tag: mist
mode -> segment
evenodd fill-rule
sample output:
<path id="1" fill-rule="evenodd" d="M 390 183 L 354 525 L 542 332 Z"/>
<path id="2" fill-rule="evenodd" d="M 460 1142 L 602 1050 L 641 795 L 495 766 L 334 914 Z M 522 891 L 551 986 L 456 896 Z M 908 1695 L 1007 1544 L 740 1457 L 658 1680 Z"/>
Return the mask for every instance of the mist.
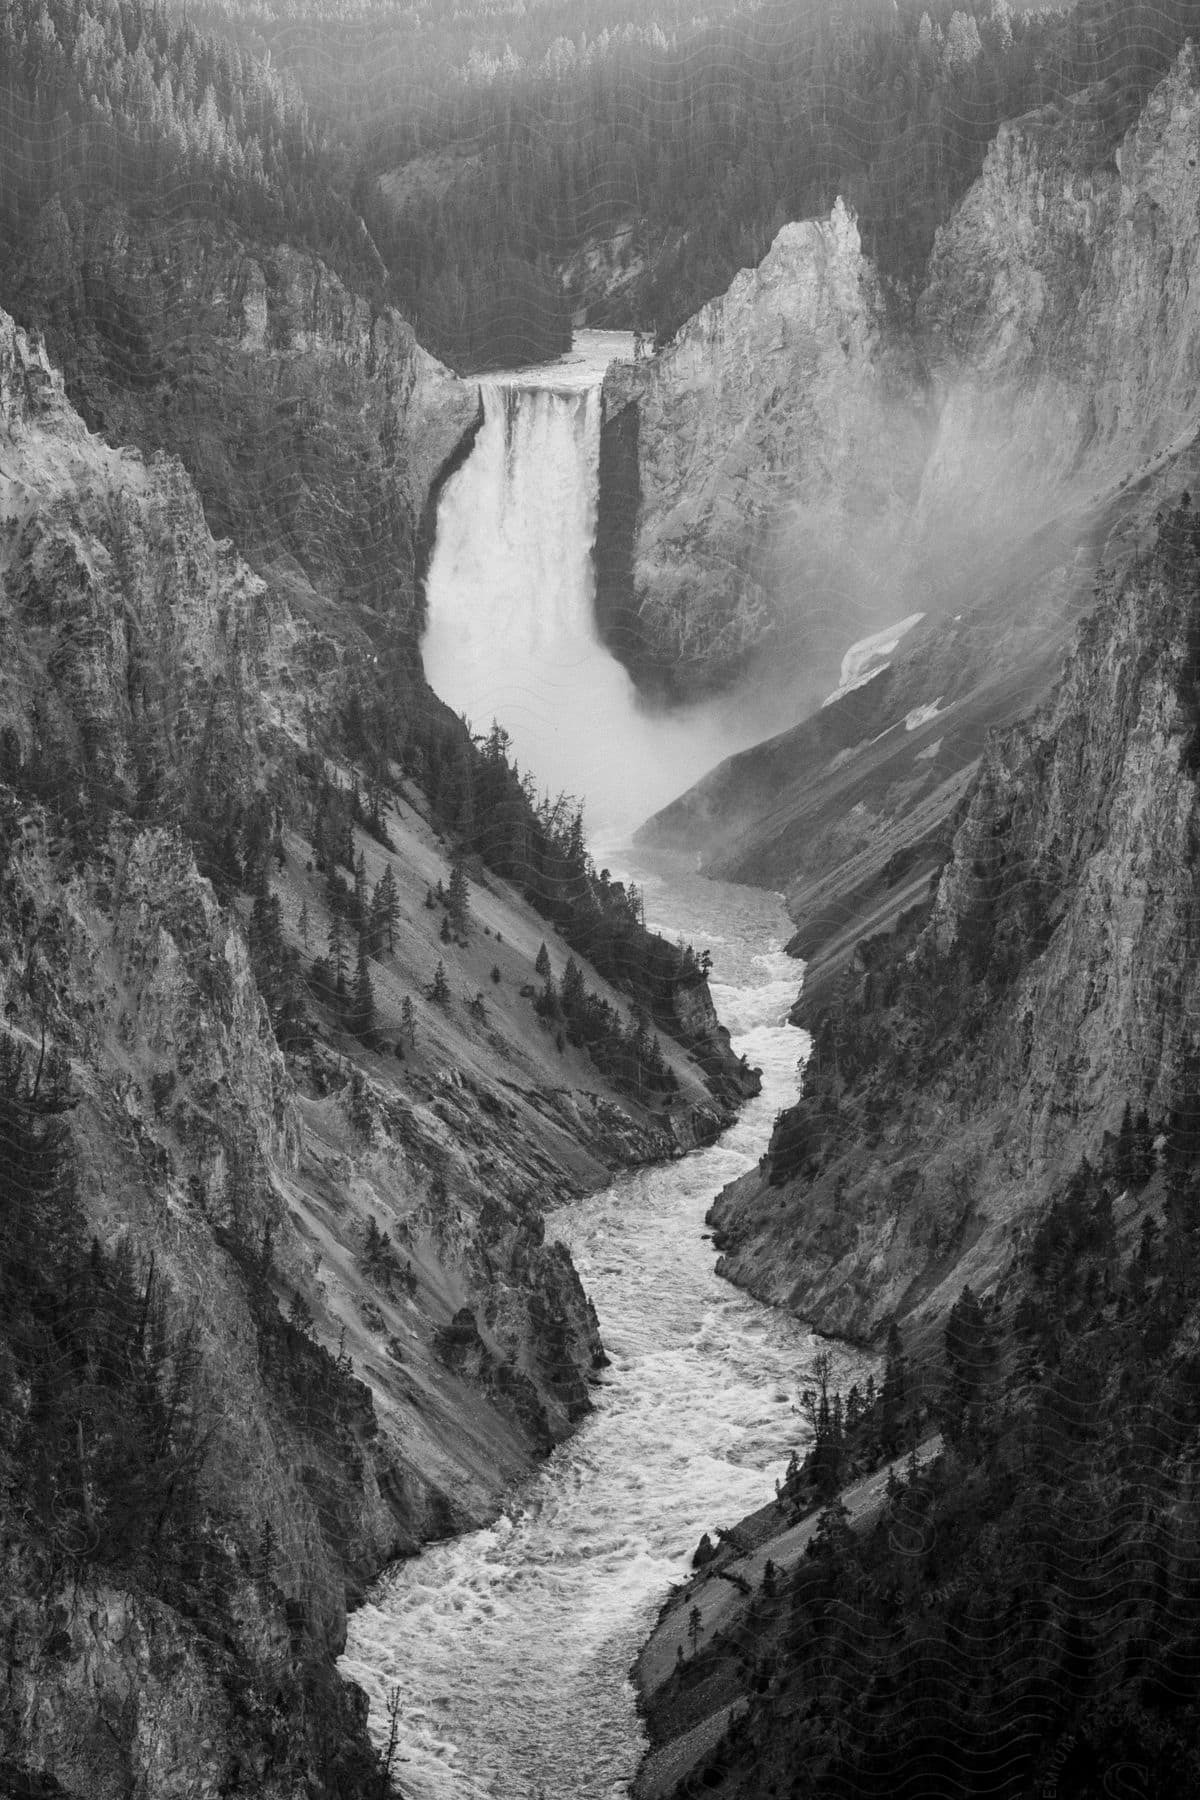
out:
<path id="1" fill-rule="evenodd" d="M 490 382 L 483 385 L 485 421 L 470 457 L 442 494 L 434 553 L 427 577 L 429 624 L 421 649 L 430 685 L 481 734 L 496 720 L 508 731 L 519 768 L 534 775 L 539 791 L 569 793 L 582 802 L 592 843 L 620 845 L 637 825 L 725 757 L 782 727 L 794 713 L 786 698 L 753 688 L 679 712 L 652 711 L 643 703 L 628 672 L 600 641 L 595 622 L 592 550 L 596 513 L 600 396 L 596 386 L 537 387 L 528 382 Z"/>
<path id="2" fill-rule="evenodd" d="M 1061 630 L 1064 611 L 1078 607 L 1080 549 L 1111 502 L 1109 489 L 1084 475 L 1035 485 L 1015 422 L 1004 407 L 967 388 L 943 394 L 936 411 L 896 400 L 872 436 L 879 449 L 826 469 L 805 494 L 780 508 L 747 575 L 761 597 L 770 624 L 742 679 L 725 695 L 672 711 L 649 706 L 597 634 L 592 550 L 597 507 L 600 401 L 596 370 L 586 342 L 575 363 L 537 371 L 484 383 L 485 420 L 471 456 L 442 494 L 434 556 L 428 573 L 429 624 L 422 651 L 431 686 L 482 735 L 498 720 L 523 773 L 532 773 L 540 793 L 571 795 L 582 804 L 592 845 L 614 847 L 728 756 L 774 736 L 818 710 L 837 689 L 850 647 L 920 613 L 925 628 L 897 653 L 920 656 L 941 622 L 967 620 L 980 619 L 980 655 L 1005 635 Z"/>

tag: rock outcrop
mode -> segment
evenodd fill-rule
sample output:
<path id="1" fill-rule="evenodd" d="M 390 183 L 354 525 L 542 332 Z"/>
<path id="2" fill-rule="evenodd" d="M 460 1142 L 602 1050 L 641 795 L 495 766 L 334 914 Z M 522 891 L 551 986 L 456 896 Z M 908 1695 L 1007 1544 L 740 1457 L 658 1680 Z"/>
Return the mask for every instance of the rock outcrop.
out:
<path id="1" fill-rule="evenodd" d="M 801 1102 L 778 1121 L 764 1168 L 724 1192 L 711 1212 L 727 1273 L 766 1299 L 797 1307 L 824 1329 L 868 1337 L 890 1316 L 938 1317 L 965 1283 L 984 1291 L 1010 1259 L 1049 1193 L 1119 1125 L 1125 1103 L 1162 1121 L 1192 1105 L 1199 916 L 1193 870 L 1197 822 L 1196 534 L 1190 506 L 1182 503 L 1164 523 L 1155 553 L 1106 590 L 1078 639 L 1052 703 L 1032 721 L 996 738 L 984 755 L 926 924 L 913 915 L 897 933 L 861 945 L 857 966 L 813 1023 L 814 1043 Z"/>
<path id="2" fill-rule="evenodd" d="M 650 825 L 649 837 L 703 850 L 712 873 L 783 887 L 798 929 L 793 948 L 809 961 L 809 994 L 820 1005 L 862 935 L 893 927 L 946 857 L 952 821 L 988 730 L 1015 721 L 1044 698 L 1073 627 L 1088 609 L 1097 568 L 1123 569 L 1152 540 L 1154 511 L 1193 483 L 1200 469 L 1199 336 L 1193 289 L 1200 201 L 1200 64 L 1188 45 L 1131 126 L 1104 84 L 1002 127 L 981 175 L 936 241 L 914 339 L 932 422 L 912 516 L 897 546 L 897 584 L 904 597 L 893 617 L 918 609 L 926 615 L 874 680 L 791 730 L 721 766 Z M 868 615 L 847 610 L 846 639 Z"/>
<path id="3" fill-rule="evenodd" d="M 252 244 L 227 224 L 184 222 L 174 231 L 109 204 L 93 215 L 50 201 L 36 235 L 42 253 L 27 266 L 16 261 L 0 275 L 0 305 L 44 332 L 52 360 L 64 370 L 68 393 L 89 424 L 111 441 L 178 456 L 196 486 L 215 535 L 230 536 L 255 570 L 273 576 L 309 614 L 353 603 L 358 627 L 402 644 L 416 675 L 416 645 L 423 621 L 419 579 L 421 522 L 440 473 L 477 426 L 478 395 L 421 349 L 404 319 L 353 294 L 317 256 L 280 243 Z"/>
<path id="4" fill-rule="evenodd" d="M 1102 83 L 1001 127 L 975 185 L 938 235 L 912 323 L 886 312 L 854 222 L 839 201 L 829 219 L 785 226 L 758 268 L 744 271 L 653 359 L 611 370 L 605 385 L 605 439 L 598 546 L 600 619 L 610 642 L 644 684 L 678 698 L 729 685 L 758 659 L 804 656 L 823 675 L 852 638 L 914 609 L 956 613 L 981 581 L 994 585 L 993 563 L 1066 513 L 1097 505 L 1191 443 L 1196 431 L 1195 303 L 1189 276 L 1197 255 L 1197 58 L 1189 44 L 1130 129 L 1114 84 Z"/>
<path id="5" fill-rule="evenodd" d="M 1019 516 L 1042 515 L 1066 493 L 1103 489 L 1139 475 L 1192 442 L 1197 430 L 1199 317 L 1191 277 L 1200 254 L 1197 200 L 1200 195 L 1200 59 L 1189 43 L 1125 135 L 1111 91 L 1105 84 L 1000 128 L 981 175 L 936 241 L 918 314 L 944 395 L 921 503 L 935 518 L 944 492 L 961 505 L 974 496 L 987 514 L 1000 499 Z"/>
<path id="6" fill-rule="evenodd" d="M 870 553 L 898 535 L 915 495 L 924 455 L 920 408 L 898 398 L 893 360 L 885 348 L 881 299 L 853 220 L 839 201 L 828 220 L 786 225 L 759 266 L 740 273 L 726 294 L 703 307 L 660 354 L 642 363 L 615 366 L 605 379 L 597 554 L 599 623 L 607 641 L 644 684 L 681 699 L 725 686 L 756 663 L 824 637 L 831 585 L 852 588 L 876 573 Z"/>

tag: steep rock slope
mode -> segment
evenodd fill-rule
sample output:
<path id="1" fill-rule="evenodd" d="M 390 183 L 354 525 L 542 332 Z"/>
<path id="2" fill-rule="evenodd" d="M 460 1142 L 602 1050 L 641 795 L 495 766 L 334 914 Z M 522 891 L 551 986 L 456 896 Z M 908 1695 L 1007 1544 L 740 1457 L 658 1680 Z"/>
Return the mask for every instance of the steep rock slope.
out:
<path id="1" fill-rule="evenodd" d="M 950 222 L 938 232 L 919 311 L 946 393 L 922 499 L 935 512 L 943 486 L 990 509 L 997 489 L 1024 511 L 1041 496 L 1125 479 L 1192 441 L 1197 415 L 1197 310 L 1191 279 L 1200 249 L 1196 210 L 1200 181 L 1200 58 L 1189 43 L 1124 137 L 1117 137 L 1110 92 L 1104 85 L 1000 128 L 978 180 Z"/>
<path id="2" fill-rule="evenodd" d="M 1160 1120 L 1192 1105 L 1197 969 L 1197 535 L 1190 506 L 1183 503 L 1163 524 L 1155 552 L 1105 593 L 1081 634 L 1050 706 L 988 747 L 924 927 L 912 916 L 895 934 L 866 942 L 832 1003 L 817 1015 L 802 1101 L 779 1119 L 763 1169 L 725 1191 L 712 1210 L 728 1274 L 771 1300 L 799 1307 L 825 1329 L 868 1335 L 890 1316 L 942 1314 L 965 1281 L 985 1289 L 1009 1257 L 1052 1187 L 1117 1129 L 1126 1102 Z"/>
<path id="3" fill-rule="evenodd" d="M 727 1117 L 681 1046 L 665 1045 L 675 1099 L 647 1108 L 617 1091 L 580 1048 L 557 1043 L 530 1003 L 542 939 L 558 978 L 567 946 L 508 884 L 476 871 L 467 919 L 447 943 L 426 898 L 451 872 L 423 792 L 392 769 L 375 837 L 344 816 L 364 884 L 395 883 L 390 946 L 372 957 L 376 1030 L 355 1038 L 316 991 L 298 1009 L 280 981 L 338 933 L 329 875 L 313 868 L 309 796 L 351 772 L 311 746 L 313 718 L 340 701 L 334 675 L 346 646 L 291 609 L 296 588 L 258 575 L 208 529 L 195 487 L 175 458 L 111 448 L 74 413 L 43 348 L 0 317 L 0 956 L 0 1108 L 7 1151 L 0 1372 L 0 1488 L 6 1513 L 6 1781 L 43 1771 L 83 1800 L 129 1793 L 361 1793 L 376 1778 L 359 1702 L 333 1675 L 347 1606 L 387 1559 L 487 1515 L 506 1485 L 583 1417 L 600 1339 L 570 1259 L 546 1238 L 543 1205 L 602 1184 L 612 1166 L 676 1152 Z M 693 1052 L 730 1064 L 701 980 L 675 996 Z M 239 896 L 229 874 L 259 843 L 261 891 Z M 584 967 L 587 985 L 627 1017 L 630 1001 Z M 430 998 L 439 962 L 450 975 L 444 1000 Z"/>
<path id="4" fill-rule="evenodd" d="M 897 535 L 916 494 L 924 450 L 919 408 L 897 395 L 897 373 L 884 342 L 882 304 L 853 220 L 839 201 L 829 219 L 785 225 L 758 267 L 742 271 L 725 294 L 702 308 L 661 353 L 645 362 L 614 367 L 606 377 L 597 550 L 599 622 L 608 642 L 642 681 L 681 698 L 727 685 L 755 661 L 822 639 L 831 586 L 874 578 L 879 566 L 872 555 Z"/>

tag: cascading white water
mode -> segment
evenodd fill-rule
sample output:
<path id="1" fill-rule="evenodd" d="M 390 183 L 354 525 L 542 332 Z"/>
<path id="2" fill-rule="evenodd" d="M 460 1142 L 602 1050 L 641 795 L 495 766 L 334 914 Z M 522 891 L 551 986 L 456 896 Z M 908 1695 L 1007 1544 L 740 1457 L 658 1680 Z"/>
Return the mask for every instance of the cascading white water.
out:
<path id="1" fill-rule="evenodd" d="M 712 705 L 674 714 L 650 713 L 641 704 L 630 676 L 601 642 L 595 623 L 593 547 L 597 512 L 602 376 L 608 362 L 631 351 L 625 333 L 583 333 L 575 356 L 544 369 L 495 376 L 481 385 L 485 419 L 468 460 L 447 483 L 439 505 L 435 546 L 427 576 L 428 625 L 421 652 L 432 689 L 482 733 L 497 719 L 509 733 L 519 766 L 534 775 L 541 791 L 570 793 L 585 804 L 590 835 L 612 843 L 691 784 L 723 755 L 754 742 L 765 730 L 746 708 Z"/>

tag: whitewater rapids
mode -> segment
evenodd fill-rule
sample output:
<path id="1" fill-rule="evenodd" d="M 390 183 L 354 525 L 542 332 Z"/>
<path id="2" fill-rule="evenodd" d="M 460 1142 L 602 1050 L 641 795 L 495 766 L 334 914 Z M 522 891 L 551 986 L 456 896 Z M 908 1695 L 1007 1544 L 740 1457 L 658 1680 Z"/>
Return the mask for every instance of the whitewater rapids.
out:
<path id="1" fill-rule="evenodd" d="M 591 1418 L 516 1495 L 493 1526 L 430 1549 L 396 1569 L 351 1621 L 343 1667 L 371 1696 L 373 1729 L 383 1738 L 388 1688 L 400 1689 L 401 1785 L 411 1800 L 608 1800 L 627 1793 L 645 1747 L 627 1672 L 672 1583 L 685 1579 L 698 1537 L 764 1503 L 807 1431 L 797 1404 L 817 1347 L 805 1327 L 718 1280 L 703 1215 L 720 1186 L 753 1166 L 765 1146 L 776 1111 L 794 1097 L 807 1037 L 784 1023 L 797 988 L 797 965 L 778 947 L 786 921 L 775 895 L 674 875 L 669 882 L 634 871 L 645 884 L 650 922 L 714 949 L 714 997 L 739 1049 L 763 1070 L 763 1090 L 718 1144 L 673 1164 L 623 1175 L 608 1189 L 549 1217 L 547 1230 L 567 1244 L 596 1307 L 610 1363 Z M 846 1383 L 861 1373 L 850 1352 L 837 1352 L 837 1377 Z"/>

